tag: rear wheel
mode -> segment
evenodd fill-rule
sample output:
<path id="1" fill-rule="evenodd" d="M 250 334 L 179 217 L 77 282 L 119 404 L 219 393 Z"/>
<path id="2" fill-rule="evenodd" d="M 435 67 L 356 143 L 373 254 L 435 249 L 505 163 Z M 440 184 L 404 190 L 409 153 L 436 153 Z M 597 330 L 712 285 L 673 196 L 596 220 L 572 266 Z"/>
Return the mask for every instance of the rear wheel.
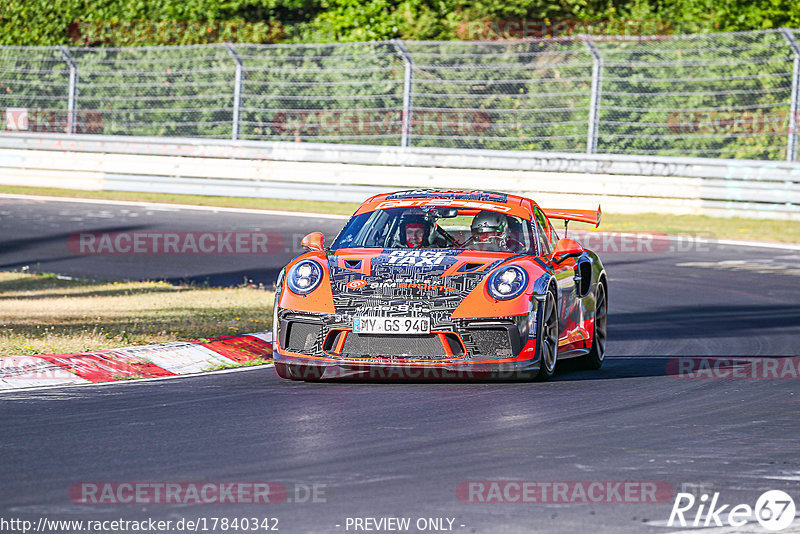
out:
<path id="1" fill-rule="evenodd" d="M 558 315 L 555 295 L 553 291 L 549 290 L 545 299 L 541 306 L 537 323 L 538 324 L 537 333 L 536 350 L 538 354 L 539 366 L 539 370 L 537 374 L 534 378 L 538 381 L 544 381 L 550 379 L 554 374 L 557 361 L 558 347 Z"/>
<path id="2" fill-rule="evenodd" d="M 596 304 L 592 345 L 589 353 L 582 358 L 583 368 L 594 370 L 600 369 L 603 364 L 606 346 L 607 336 L 607 298 L 604 283 L 600 282 L 597 286 L 596 295 Z"/>

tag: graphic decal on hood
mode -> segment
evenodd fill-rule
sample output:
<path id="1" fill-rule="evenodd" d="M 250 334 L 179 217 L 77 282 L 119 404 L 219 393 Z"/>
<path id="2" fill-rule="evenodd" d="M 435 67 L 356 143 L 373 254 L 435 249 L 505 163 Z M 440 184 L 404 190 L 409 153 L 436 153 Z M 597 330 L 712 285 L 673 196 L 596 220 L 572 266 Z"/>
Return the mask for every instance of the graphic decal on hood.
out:
<path id="1" fill-rule="evenodd" d="M 369 271 L 364 264 L 354 268 L 357 255 L 349 251 L 345 254 L 352 263 L 345 265 L 337 255 L 329 256 L 329 262 L 334 302 L 337 314 L 354 315 L 379 315 L 386 316 L 416 314 L 430 315 L 434 324 L 448 320 L 451 313 L 459 304 L 495 266 L 508 259 L 508 255 L 498 254 L 476 257 L 459 250 L 437 250 L 383 249 L 380 254 L 364 254 L 365 264 L 369 261 Z M 483 268 L 458 272 L 458 268 L 466 261 L 481 262 Z"/>
<path id="2" fill-rule="evenodd" d="M 448 251 L 412 250 L 392 250 L 387 261 L 389 265 L 420 267 L 435 266 L 441 265 L 448 256 Z"/>

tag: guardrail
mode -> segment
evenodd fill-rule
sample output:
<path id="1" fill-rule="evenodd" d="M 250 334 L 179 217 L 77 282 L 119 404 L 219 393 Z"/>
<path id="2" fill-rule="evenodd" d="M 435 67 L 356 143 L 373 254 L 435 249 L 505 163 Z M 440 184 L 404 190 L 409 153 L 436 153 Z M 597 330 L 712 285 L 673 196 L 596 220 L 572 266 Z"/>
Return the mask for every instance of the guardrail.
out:
<path id="1" fill-rule="evenodd" d="M 182 138 L 6 133 L 0 135 L 0 180 L 1 184 L 88 189 L 358 202 L 372 194 L 402 188 L 454 188 L 501 190 L 529 195 L 545 206 L 595 207 L 602 202 L 605 211 L 684 213 L 800 220 L 800 163 L 698 158 L 598 155 L 546 152 L 394 147 L 305 143 L 236 141 Z"/>

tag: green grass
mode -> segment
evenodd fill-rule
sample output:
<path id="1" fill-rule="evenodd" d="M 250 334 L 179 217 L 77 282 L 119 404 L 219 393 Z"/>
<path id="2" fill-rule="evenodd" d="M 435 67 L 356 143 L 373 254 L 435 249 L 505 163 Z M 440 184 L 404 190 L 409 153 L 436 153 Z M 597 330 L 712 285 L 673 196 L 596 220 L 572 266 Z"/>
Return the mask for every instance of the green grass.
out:
<path id="1" fill-rule="evenodd" d="M 63 279 L 51 274 L 31 274 L 16 272 L 0 272 L 0 356 L 80 352 L 127 346 L 135 346 L 181 340 L 193 340 L 271 330 L 273 293 L 256 287 L 214 288 L 172 285 L 165 282 L 105 282 Z"/>
<path id="2" fill-rule="evenodd" d="M 270 363 L 271 360 L 267 360 L 260 358 L 255 358 L 246 362 L 233 364 L 222 364 L 208 368 L 206 371 L 211 371 L 228 369 L 242 367 L 264 365 L 262 364 Z"/>
<path id="3" fill-rule="evenodd" d="M 722 218 L 694 215 L 673 215 L 652 213 L 628 215 L 604 213 L 600 230 L 614 232 L 633 232 L 640 231 L 698 235 L 711 238 L 752 240 L 791 243 L 800 243 L 800 222 L 736 218 Z M 349 215 L 354 212 L 359 204 L 347 203 L 289 200 L 147 193 L 99 191 L 85 191 L 50 188 L 37 188 L 17 186 L 0 186 L 0 193 L 5 193 L 84 198 L 197 205 Z M 587 229 L 586 225 L 574 223 L 570 229 Z"/>

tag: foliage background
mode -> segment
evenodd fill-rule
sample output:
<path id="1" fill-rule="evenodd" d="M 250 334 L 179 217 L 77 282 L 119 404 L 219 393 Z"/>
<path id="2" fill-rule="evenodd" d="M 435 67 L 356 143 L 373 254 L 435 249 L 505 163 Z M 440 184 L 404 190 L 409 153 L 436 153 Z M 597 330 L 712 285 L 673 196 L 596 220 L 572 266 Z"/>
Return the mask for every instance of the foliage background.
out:
<path id="1" fill-rule="evenodd" d="M 79 21 L 118 23 L 152 21 L 216 22 L 205 26 L 191 26 L 169 44 L 188 44 L 227 41 L 252 42 L 344 42 L 382 40 L 397 38 L 416 40 L 448 40 L 462 37 L 466 21 L 526 20 L 577 21 L 606 21 L 623 34 L 627 24 L 636 27 L 636 21 L 662 21 L 670 32 L 683 33 L 736 31 L 800 26 L 800 3 L 795 0 L 594 0 L 516 0 L 463 2 L 458 0 L 80 0 L 6 0 L 0 3 L 0 45 L 38 45 L 75 44 L 74 24 Z M 124 32 L 117 32 L 118 40 L 108 43 L 121 46 L 159 44 L 157 36 L 145 34 L 121 36 Z M 220 27 L 219 21 L 262 23 L 255 31 L 241 32 Z"/>
<path id="2" fill-rule="evenodd" d="M 239 138 L 255 140 L 306 141 L 398 145 L 401 140 L 404 66 L 391 38 L 404 38 L 415 63 L 412 116 L 412 146 L 539 150 L 583 152 L 586 144 L 592 60 L 582 42 L 561 40 L 468 42 L 474 28 L 508 28 L 508 22 L 541 21 L 544 28 L 581 34 L 586 27 L 607 33 L 639 34 L 654 28 L 674 36 L 663 40 L 598 41 L 604 60 L 597 152 L 769 159 L 786 159 L 792 64 L 791 52 L 780 33 L 735 34 L 726 32 L 800 26 L 800 3 L 796 0 L 566 0 L 506 0 L 502 2 L 441 0 L 8 0 L 0 4 L 0 45 L 71 45 L 79 74 L 77 133 L 230 138 L 233 120 L 234 62 L 223 45 L 184 48 L 146 45 L 185 45 L 234 42 L 244 65 Z M 69 71 L 58 49 L 4 48 L 0 50 L 0 108 L 26 108 L 42 115 L 43 131 L 65 131 Z M 316 43 L 293 47 L 262 47 L 262 43 Z M 7 127 L 5 114 L 1 115 L 0 129 Z"/>

